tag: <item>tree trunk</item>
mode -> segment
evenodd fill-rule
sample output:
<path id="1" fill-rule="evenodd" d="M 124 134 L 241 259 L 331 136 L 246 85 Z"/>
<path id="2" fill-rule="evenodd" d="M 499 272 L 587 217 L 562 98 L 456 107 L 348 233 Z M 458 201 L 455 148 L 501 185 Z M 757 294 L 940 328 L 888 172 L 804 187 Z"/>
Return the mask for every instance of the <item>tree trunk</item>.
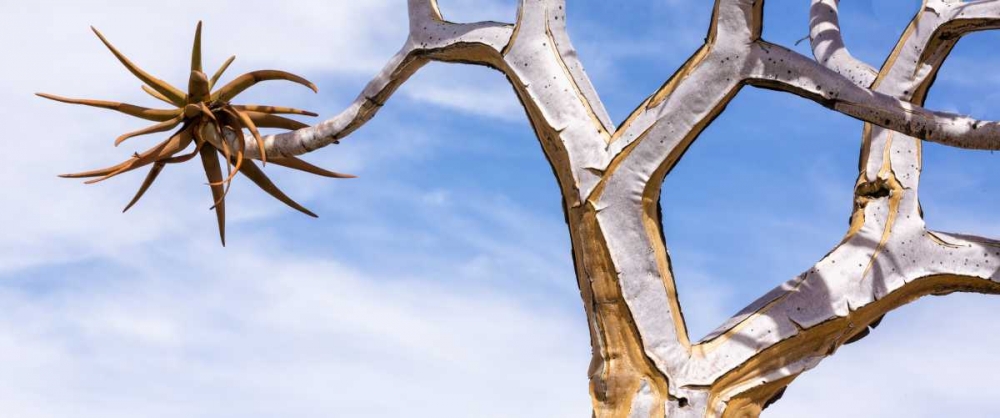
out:
<path id="1" fill-rule="evenodd" d="M 650 403 L 658 406 L 647 416 L 665 416 L 664 406 L 668 395 L 666 379 L 645 355 L 642 343 L 629 309 L 624 300 L 602 231 L 598 224 L 595 209 L 590 205 L 575 206 L 566 205 L 567 220 L 571 236 L 577 277 L 591 334 L 592 360 L 588 371 L 595 417 L 628 417 L 634 404 L 644 401 L 638 398 L 652 398 Z"/>
<path id="2" fill-rule="evenodd" d="M 596 212 L 591 205 L 576 206 L 566 205 L 567 220 L 571 236 L 577 277 L 591 334 L 592 360 L 588 371 L 594 414 L 598 418 L 653 417 L 701 417 L 714 416 L 718 411 L 710 412 L 709 400 L 720 394 L 736 391 L 736 384 L 680 388 L 683 397 L 671 396 L 668 381 L 646 354 L 631 311 L 625 301 L 604 235 L 597 221 Z M 729 401 L 722 412 L 721 417 L 746 418 L 757 417 L 765 407 L 778 399 L 792 379 L 781 379 L 746 392 Z"/>

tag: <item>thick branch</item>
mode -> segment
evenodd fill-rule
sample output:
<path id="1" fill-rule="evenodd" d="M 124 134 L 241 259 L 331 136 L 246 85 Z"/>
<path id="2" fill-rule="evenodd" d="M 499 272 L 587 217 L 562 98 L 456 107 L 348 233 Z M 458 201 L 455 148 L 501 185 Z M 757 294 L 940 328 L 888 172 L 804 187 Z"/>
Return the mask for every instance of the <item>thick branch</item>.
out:
<path id="1" fill-rule="evenodd" d="M 642 338 L 643 349 L 661 372 L 669 378 L 670 392 L 675 398 L 670 409 L 694 410 L 699 395 L 682 387 L 683 381 L 675 378 L 691 357 L 690 344 L 664 242 L 661 238 L 658 211 L 661 182 L 686 149 L 725 107 L 740 88 L 740 63 L 746 56 L 746 45 L 760 33 L 752 27 L 752 22 L 759 22 L 761 2 L 737 0 L 717 1 L 708 42 L 676 73 L 626 120 L 616 133 L 610 148 L 613 159 L 602 182 L 587 202 L 597 210 L 597 218 L 605 237 L 610 255 L 615 264 L 622 293 Z M 689 403 L 686 407 L 679 399 Z"/>
<path id="2" fill-rule="evenodd" d="M 748 0 L 716 0 L 708 35 L 705 43 L 677 71 L 672 74 L 662 86 L 639 105 L 621 125 L 613 137 L 610 150 L 612 156 L 617 156 L 636 140 L 650 132 L 654 125 L 669 117 L 668 102 L 680 85 L 688 82 L 693 72 L 707 62 L 717 73 L 730 75 L 726 83 L 730 82 L 738 75 L 736 62 L 746 57 L 746 46 L 759 38 L 761 34 L 763 21 L 763 2 Z M 718 60 L 713 63 L 710 56 Z"/>
<path id="3" fill-rule="evenodd" d="M 704 362 L 693 362 L 689 371 L 692 376 L 700 376 L 735 395 L 766 380 L 794 376 L 811 368 L 842 345 L 859 340 L 888 312 L 924 296 L 957 292 L 1000 293 L 1000 243 L 980 238 L 931 233 L 916 225 L 895 225 L 898 232 L 886 244 L 878 241 L 883 231 L 877 226 L 871 226 L 839 247 L 806 273 L 776 289 L 750 306 L 710 337 L 700 348 L 705 352 Z"/>

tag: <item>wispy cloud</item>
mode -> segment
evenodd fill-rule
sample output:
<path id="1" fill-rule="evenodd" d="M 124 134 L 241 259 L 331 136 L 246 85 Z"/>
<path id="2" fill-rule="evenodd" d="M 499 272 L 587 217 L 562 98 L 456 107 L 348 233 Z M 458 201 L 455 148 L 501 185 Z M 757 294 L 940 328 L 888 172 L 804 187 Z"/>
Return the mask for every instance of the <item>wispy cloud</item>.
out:
<path id="1" fill-rule="evenodd" d="M 519 122 L 526 119 L 525 113 L 508 81 L 495 71 L 466 67 L 438 65 L 425 69 L 415 79 L 419 82 L 403 88 L 405 97 L 416 102 L 425 103 L 466 114 L 479 116 L 511 122 Z"/>
<path id="2" fill-rule="evenodd" d="M 392 281 L 368 276 L 332 260 L 294 257 L 269 247 L 266 234 L 246 250 L 221 250 L 211 240 L 174 242 L 175 248 L 152 257 L 144 250 L 123 252 L 126 261 L 114 268 L 129 272 L 96 281 L 88 273 L 102 274 L 104 266 L 72 266 L 39 289 L 11 286 L 0 287 L 0 301 L 7 312 L 0 321 L 0 362 L 6 365 L 0 402 L 5 413 L 21 417 L 84 417 L 167 416 L 215 417 L 328 416 L 333 411 L 346 416 L 578 416 L 587 414 L 585 365 L 589 355 L 586 332 L 577 326 L 580 319 L 542 306 L 525 305 L 518 296 L 472 285 L 443 287 L 426 277 Z M 510 402 L 526 392 L 538 395 L 532 403 Z"/>
<path id="3" fill-rule="evenodd" d="M 1000 366 L 993 349 L 1000 343 L 1000 323 L 990 320 L 1000 308 L 1000 302 L 995 298 L 977 295 L 953 295 L 948 297 L 922 300 L 889 314 L 880 327 L 859 343 L 841 348 L 837 354 L 801 377 L 789 388 L 784 399 L 767 410 L 765 416 L 780 418 L 804 417 L 829 418 L 850 416 L 867 417 L 988 417 L 995 413 L 1000 390 L 994 383 L 996 371 Z"/>

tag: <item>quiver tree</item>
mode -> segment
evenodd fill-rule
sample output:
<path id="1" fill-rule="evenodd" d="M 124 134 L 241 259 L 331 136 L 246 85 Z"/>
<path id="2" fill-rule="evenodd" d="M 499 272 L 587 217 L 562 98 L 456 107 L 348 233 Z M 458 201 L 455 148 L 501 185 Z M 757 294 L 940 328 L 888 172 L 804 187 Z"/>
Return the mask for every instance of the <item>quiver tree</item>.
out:
<path id="1" fill-rule="evenodd" d="M 340 141 L 373 117 L 395 90 L 422 66 L 431 61 L 473 64 L 492 68 L 505 74 L 522 104 L 558 182 L 569 227 L 578 282 L 591 334 L 593 358 L 589 371 L 594 412 L 597 417 L 753 417 L 778 398 L 789 383 L 841 346 L 864 337 L 888 311 L 926 295 L 956 292 L 1000 293 L 1000 243 L 972 236 L 932 232 L 925 227 L 918 200 L 922 139 L 967 149 L 1000 150 L 1000 124 L 925 109 L 921 107 L 944 59 L 964 33 L 1000 27 L 1000 1 L 925 0 L 880 70 L 852 57 L 841 38 L 836 0 L 812 0 L 809 24 L 814 60 L 762 39 L 763 0 L 716 0 L 705 44 L 620 124 L 613 124 L 581 65 L 566 30 L 565 0 L 521 0 L 516 23 L 455 23 L 444 20 L 435 0 L 409 0 L 410 35 L 401 49 L 345 111 L 318 125 L 242 143 L 245 158 L 287 159 Z M 791 93 L 866 122 L 850 227 L 840 244 L 807 271 L 767 293 L 700 341 L 691 341 L 686 329 L 659 218 L 660 184 L 700 134 L 746 85 Z M 661 210 L 671 210 L 668 199 Z"/>

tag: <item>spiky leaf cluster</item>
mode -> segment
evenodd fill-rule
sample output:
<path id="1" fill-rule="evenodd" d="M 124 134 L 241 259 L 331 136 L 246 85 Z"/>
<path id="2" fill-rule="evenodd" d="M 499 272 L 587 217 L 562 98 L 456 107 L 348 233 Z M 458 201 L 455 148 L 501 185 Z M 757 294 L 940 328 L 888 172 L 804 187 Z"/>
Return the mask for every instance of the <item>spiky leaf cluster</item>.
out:
<path id="1" fill-rule="evenodd" d="M 187 93 L 149 74 L 134 64 L 120 52 L 96 29 L 91 29 L 126 68 L 144 83 L 142 89 L 152 96 L 170 105 L 173 109 L 152 109 L 119 102 L 68 98 L 42 93 L 37 95 L 56 101 L 108 109 L 157 123 L 151 126 L 119 136 L 115 141 L 116 146 L 130 138 L 177 129 L 169 138 L 117 165 L 91 171 L 61 175 L 67 178 L 93 178 L 85 183 L 92 184 L 142 167 L 151 166 L 138 191 L 126 207 L 125 212 L 137 203 L 167 165 L 182 163 L 199 156 L 215 203 L 212 207 L 216 212 L 221 241 L 225 246 L 225 199 L 232 181 L 239 172 L 276 199 L 309 216 L 317 216 L 283 193 L 254 162 L 245 157 L 247 141 L 255 140 L 262 164 L 270 163 L 331 178 L 349 178 L 353 176 L 325 170 L 295 157 L 268 158 L 258 128 L 300 129 L 309 125 L 279 115 L 284 114 L 318 116 L 312 112 L 286 107 L 232 104 L 230 100 L 261 81 L 285 80 L 300 84 L 317 92 L 316 85 L 301 77 L 279 70 L 261 70 L 244 74 L 213 92 L 215 85 L 236 56 L 230 57 L 210 78 L 203 72 L 201 48 L 202 23 L 198 22 L 192 52 L 190 77 Z M 227 176 L 223 173 L 220 157 L 226 162 Z"/>

